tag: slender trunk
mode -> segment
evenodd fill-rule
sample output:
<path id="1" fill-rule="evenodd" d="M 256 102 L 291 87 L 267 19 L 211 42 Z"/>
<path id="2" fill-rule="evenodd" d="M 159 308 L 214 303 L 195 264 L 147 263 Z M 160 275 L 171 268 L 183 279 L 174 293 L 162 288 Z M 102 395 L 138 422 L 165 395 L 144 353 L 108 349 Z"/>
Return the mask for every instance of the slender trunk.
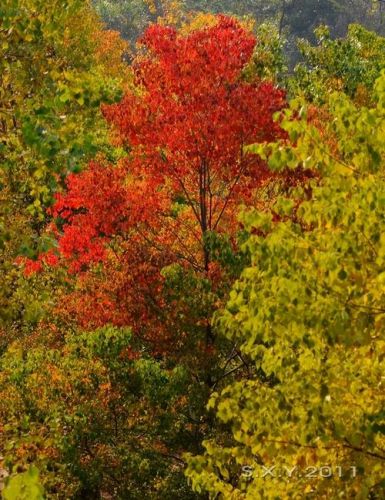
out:
<path id="1" fill-rule="evenodd" d="M 279 24 L 278 28 L 279 32 L 279 37 L 281 38 L 284 26 L 284 24 L 286 13 L 286 1 L 284 0 L 282 0 L 281 5 L 281 11 L 279 19 Z"/>
<path id="2" fill-rule="evenodd" d="M 211 203 L 210 188 L 210 179 L 209 170 L 207 162 L 202 161 L 199 172 L 199 182 L 200 204 L 200 213 L 202 237 L 204 268 L 206 276 L 208 277 L 210 262 L 210 253 L 207 244 L 207 234 L 211 227 L 211 212 L 210 207 Z M 213 343 L 214 339 L 209 315 L 208 313 L 206 329 L 206 344 L 209 345 Z"/>

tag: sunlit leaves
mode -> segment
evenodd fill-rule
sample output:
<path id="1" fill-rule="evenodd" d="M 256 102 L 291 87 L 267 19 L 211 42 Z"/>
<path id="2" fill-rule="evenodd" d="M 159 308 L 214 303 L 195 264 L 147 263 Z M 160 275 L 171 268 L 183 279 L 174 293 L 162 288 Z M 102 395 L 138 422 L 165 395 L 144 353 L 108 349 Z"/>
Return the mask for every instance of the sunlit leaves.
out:
<path id="1" fill-rule="evenodd" d="M 39 481 L 39 474 L 37 468 L 31 465 L 28 470 L 25 472 L 14 475 L 8 478 L 7 483 L 2 493 L 2 497 L 5 500 L 13 500 L 17 499 L 24 500 L 43 500 L 44 496 L 44 490 Z"/>

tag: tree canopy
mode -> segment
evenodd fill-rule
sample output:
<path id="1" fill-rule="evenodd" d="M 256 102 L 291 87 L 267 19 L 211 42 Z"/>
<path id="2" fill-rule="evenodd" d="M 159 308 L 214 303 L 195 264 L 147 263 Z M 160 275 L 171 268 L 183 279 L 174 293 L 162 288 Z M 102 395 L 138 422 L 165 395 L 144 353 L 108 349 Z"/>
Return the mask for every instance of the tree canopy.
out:
<path id="1" fill-rule="evenodd" d="M 382 389 L 384 365 L 385 187 L 384 182 L 385 72 L 380 3 L 365 1 L 212 1 L 178 0 L 90 1 L 5 0 L 0 7 L 0 486 L 4 499 L 169 499 L 384 498 L 385 488 L 384 398 Z"/>

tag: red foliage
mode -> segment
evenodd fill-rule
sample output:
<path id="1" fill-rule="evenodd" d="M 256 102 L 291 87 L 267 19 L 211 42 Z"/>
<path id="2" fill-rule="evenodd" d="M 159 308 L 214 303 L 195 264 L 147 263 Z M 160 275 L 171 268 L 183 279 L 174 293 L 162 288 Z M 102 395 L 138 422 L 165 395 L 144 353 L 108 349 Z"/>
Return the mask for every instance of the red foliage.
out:
<path id="1" fill-rule="evenodd" d="M 19 257 L 15 260 L 15 264 L 20 265 L 24 265 L 24 273 L 26 276 L 30 276 L 39 272 L 43 270 L 44 266 L 53 267 L 59 265 L 59 260 L 58 256 L 55 251 L 52 249 L 48 251 L 40 254 L 39 254 L 36 260 L 24 257 Z"/>
<path id="2" fill-rule="evenodd" d="M 162 193 L 156 190 L 151 182 L 139 178 L 126 182 L 127 172 L 123 168 L 91 162 L 88 168 L 80 174 L 71 174 L 67 181 L 67 192 L 63 195 L 59 195 L 51 213 L 55 216 L 65 220 L 65 225 L 63 233 L 59 240 L 59 253 L 70 263 L 70 271 L 80 271 L 90 264 L 104 261 L 106 257 L 106 244 L 113 237 L 120 235 L 126 235 L 130 229 L 143 223 L 155 225 L 157 212 L 165 209 L 167 201 Z M 143 203 L 146 199 L 152 201 Z"/>
<path id="3" fill-rule="evenodd" d="M 268 82 L 250 84 L 240 80 L 242 70 L 250 58 L 255 44 L 254 37 L 242 29 L 235 20 L 219 16 L 218 24 L 214 27 L 198 30 L 185 37 L 179 36 L 175 29 L 154 25 L 147 31 L 142 41 L 148 50 L 147 56 L 139 58 L 135 66 L 136 83 L 142 88 L 139 94 L 127 94 L 121 103 L 103 108 L 106 118 L 115 125 L 121 143 L 135 146 L 137 150 L 136 161 L 131 161 L 131 167 L 136 175 L 142 175 L 144 171 L 156 183 L 172 182 L 171 188 L 188 196 L 190 203 L 199 206 L 202 182 L 208 184 L 202 188 L 207 193 L 210 187 L 215 201 L 207 215 L 207 227 L 212 229 L 223 207 L 220 198 L 225 199 L 232 187 L 237 199 L 250 193 L 268 173 L 264 165 L 256 156 L 242 153 L 242 146 L 255 142 L 274 140 L 281 132 L 278 125 L 272 121 L 272 114 L 284 106 L 284 92 Z"/>
<path id="4" fill-rule="evenodd" d="M 240 203 L 251 203 L 254 190 L 268 179 L 270 174 L 265 164 L 255 155 L 244 152 L 243 147 L 251 143 L 274 140 L 283 133 L 271 117 L 286 104 L 284 92 L 269 82 L 246 83 L 242 78 L 243 69 L 250 59 L 256 42 L 252 34 L 246 31 L 233 19 L 219 16 L 217 25 L 194 31 L 183 37 L 175 29 L 157 25 L 151 26 L 142 39 L 144 54 L 137 57 L 134 65 L 137 91 L 126 94 L 122 102 L 103 108 L 106 119 L 113 125 L 118 141 L 131 149 L 128 157 L 117 166 L 92 162 L 85 172 L 68 177 L 67 192 L 58 196 L 52 213 L 58 218 L 59 252 L 72 272 L 79 273 L 77 290 L 64 306 L 70 314 L 76 313 L 83 325 L 93 327 L 108 322 L 131 325 L 137 333 L 147 327 L 153 338 L 166 337 L 173 329 L 162 324 L 163 303 L 161 268 L 177 261 L 210 279 L 221 279 L 222 274 L 218 264 L 213 264 L 204 243 L 206 231 L 234 232 L 235 209 Z M 103 262 L 103 269 L 95 270 L 92 265 Z M 196 322 L 206 325 L 207 319 Z"/>

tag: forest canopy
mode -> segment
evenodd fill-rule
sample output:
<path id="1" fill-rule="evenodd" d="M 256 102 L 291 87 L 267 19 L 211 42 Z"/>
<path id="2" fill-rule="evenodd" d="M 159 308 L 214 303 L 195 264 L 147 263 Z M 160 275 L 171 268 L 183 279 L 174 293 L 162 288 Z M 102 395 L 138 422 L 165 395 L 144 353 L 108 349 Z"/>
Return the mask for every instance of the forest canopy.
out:
<path id="1" fill-rule="evenodd" d="M 0 11 L 0 492 L 3 499 L 223 499 L 332 498 L 382 499 L 385 494 L 385 401 L 383 392 L 385 353 L 385 45 L 382 1 L 314 1 L 82 0 L 3 0 Z"/>

